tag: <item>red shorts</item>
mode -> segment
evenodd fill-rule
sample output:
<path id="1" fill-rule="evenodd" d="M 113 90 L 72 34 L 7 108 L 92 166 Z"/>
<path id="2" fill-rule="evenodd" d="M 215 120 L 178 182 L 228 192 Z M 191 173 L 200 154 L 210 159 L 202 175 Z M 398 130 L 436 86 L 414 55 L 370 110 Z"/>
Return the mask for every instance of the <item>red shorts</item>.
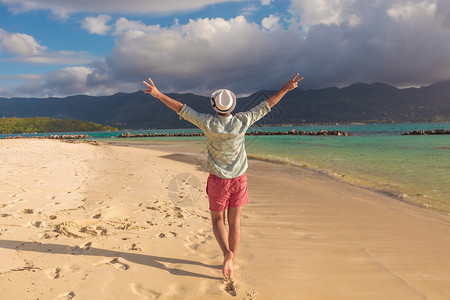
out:
<path id="1" fill-rule="evenodd" d="M 207 192 L 209 198 L 210 208 L 211 211 L 225 211 L 229 207 L 239 207 L 243 206 L 248 203 L 247 184 L 247 178 L 245 173 L 239 177 L 228 179 L 224 179 L 212 174 L 209 175 L 207 182 L 206 192 Z"/>

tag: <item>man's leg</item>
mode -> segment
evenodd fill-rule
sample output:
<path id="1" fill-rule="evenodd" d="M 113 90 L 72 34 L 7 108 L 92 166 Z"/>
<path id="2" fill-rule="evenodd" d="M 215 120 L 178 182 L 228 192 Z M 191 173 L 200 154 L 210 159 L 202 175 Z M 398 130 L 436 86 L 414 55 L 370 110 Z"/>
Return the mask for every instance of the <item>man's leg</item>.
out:
<path id="1" fill-rule="evenodd" d="M 219 245 L 222 250 L 224 255 L 228 252 L 229 248 L 228 237 L 227 231 L 225 225 L 225 212 L 223 211 L 221 212 L 211 211 L 211 215 L 213 231 L 217 241 Z"/>
<path id="2" fill-rule="evenodd" d="M 230 279 L 232 278 L 233 264 L 232 266 L 233 260 L 233 253 L 229 247 L 228 234 L 225 225 L 225 212 L 221 212 L 211 211 L 211 215 L 213 231 L 217 241 L 219 245 L 223 252 L 224 258 L 223 266 L 222 268 L 224 275 Z"/>
<path id="3" fill-rule="evenodd" d="M 235 270 L 238 266 L 235 261 L 238 248 L 240 240 L 240 225 L 242 209 L 244 207 L 229 207 L 228 212 L 229 234 L 228 238 L 229 248 L 233 254 L 233 267 Z"/>

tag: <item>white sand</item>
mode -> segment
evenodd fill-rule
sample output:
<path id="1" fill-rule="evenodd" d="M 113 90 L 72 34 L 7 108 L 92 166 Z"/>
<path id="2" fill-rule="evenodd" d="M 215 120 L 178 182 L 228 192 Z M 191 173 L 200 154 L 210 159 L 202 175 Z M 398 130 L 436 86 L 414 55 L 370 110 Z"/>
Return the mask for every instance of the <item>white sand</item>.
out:
<path id="1" fill-rule="evenodd" d="M 450 299 L 450 224 L 448 216 L 439 215 L 357 187 L 326 178 L 304 170 L 251 161 L 248 174 L 251 203 L 244 209 L 242 242 L 238 255 L 242 268 L 236 272 L 233 288 L 223 284 L 221 278 L 221 254 L 211 231 L 207 199 L 204 191 L 207 174 L 200 166 L 182 161 L 196 162 L 197 158 L 170 154 L 155 150 L 43 140 L 0 140 L 0 179 L 3 185 L 0 194 L 0 299 L 231 299 L 233 294 L 245 299 Z"/>

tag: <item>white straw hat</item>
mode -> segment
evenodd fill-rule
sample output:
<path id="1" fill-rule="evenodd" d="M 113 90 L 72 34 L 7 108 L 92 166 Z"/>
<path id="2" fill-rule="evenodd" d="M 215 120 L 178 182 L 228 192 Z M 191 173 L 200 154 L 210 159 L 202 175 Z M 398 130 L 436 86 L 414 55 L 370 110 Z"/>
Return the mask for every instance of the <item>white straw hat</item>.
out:
<path id="1" fill-rule="evenodd" d="M 227 113 L 232 112 L 236 105 L 236 98 L 235 94 L 231 91 L 226 89 L 219 89 L 214 92 L 211 97 L 211 104 L 215 111 L 226 114 Z"/>

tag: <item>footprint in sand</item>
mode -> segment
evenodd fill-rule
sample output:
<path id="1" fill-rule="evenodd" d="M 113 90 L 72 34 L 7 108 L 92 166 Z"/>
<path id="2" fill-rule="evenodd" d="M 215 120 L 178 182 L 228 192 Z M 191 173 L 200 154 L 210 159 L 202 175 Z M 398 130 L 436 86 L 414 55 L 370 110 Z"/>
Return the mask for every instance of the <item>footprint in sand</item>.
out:
<path id="1" fill-rule="evenodd" d="M 232 296 L 237 296 L 237 294 L 235 284 L 233 280 L 225 279 L 223 282 L 223 287 L 226 292 Z"/>
<path id="2" fill-rule="evenodd" d="M 246 292 L 246 298 L 243 299 L 247 300 L 256 300 L 257 292 L 253 290 L 250 290 Z"/>
<path id="3" fill-rule="evenodd" d="M 19 211 L 25 214 L 34 214 L 35 212 L 35 210 L 33 209 L 23 209 Z"/>
<path id="4" fill-rule="evenodd" d="M 184 246 L 192 250 L 196 251 L 200 245 L 200 243 L 198 243 L 198 236 L 196 235 L 192 235 L 187 237 L 186 238 L 187 243 L 184 244 Z"/>
<path id="5" fill-rule="evenodd" d="M 166 238 L 179 236 L 177 235 L 179 234 L 173 231 L 170 231 L 166 233 L 161 233 L 158 235 L 156 235 L 160 238 Z"/>
<path id="6" fill-rule="evenodd" d="M 187 243 L 183 244 L 188 248 L 195 251 L 202 245 L 207 243 L 208 241 L 213 239 L 212 235 L 206 232 L 202 231 L 198 233 L 192 232 L 192 234 L 186 238 L 187 242 Z"/>
<path id="7" fill-rule="evenodd" d="M 56 268 L 58 267 L 50 269 L 45 272 L 47 276 L 51 279 L 56 279 L 60 277 L 60 274 L 61 268 Z"/>
<path id="8" fill-rule="evenodd" d="M 74 299 L 75 295 L 76 294 L 72 291 L 70 292 L 65 293 L 61 295 L 56 299 L 65 300 L 69 300 Z"/>
<path id="9" fill-rule="evenodd" d="M 125 250 L 136 251 L 142 251 L 142 247 L 141 249 L 136 243 L 132 243 L 130 244 L 125 247 L 127 249 Z"/>
<path id="10" fill-rule="evenodd" d="M 24 226 L 28 227 L 43 228 L 45 228 L 47 224 L 46 222 L 36 221 L 31 221 L 29 222 Z"/>
<path id="11" fill-rule="evenodd" d="M 146 299 L 151 299 L 151 300 L 155 299 L 155 300 L 160 298 L 161 294 L 151 289 L 147 288 L 140 284 L 131 284 L 130 286 L 133 293 L 141 296 L 146 297 Z"/>
<path id="12" fill-rule="evenodd" d="M 60 234 L 70 237 L 78 238 L 82 238 L 100 236 L 106 235 L 107 229 L 101 226 L 92 224 L 88 226 L 82 226 L 74 222 L 64 222 L 55 226 L 54 227 L 54 231 Z"/>
<path id="13" fill-rule="evenodd" d="M 72 253 L 75 255 L 83 254 L 84 252 L 89 250 L 91 248 L 92 244 L 92 242 L 90 242 L 80 245 L 78 245 L 74 247 L 72 247 Z"/>
<path id="14" fill-rule="evenodd" d="M 115 258 L 113 259 L 108 263 L 106 264 L 113 265 L 119 270 L 127 270 L 129 269 L 129 265 L 126 264 L 119 261 L 119 258 Z"/>
<path id="15" fill-rule="evenodd" d="M 97 266 L 106 264 L 107 265 L 111 265 L 115 267 L 116 269 L 120 271 L 127 270 L 129 269 L 129 265 L 119 261 L 119 257 L 114 257 L 116 258 L 104 260 L 99 262 L 100 263 L 95 263 L 92 265 Z"/>
<path id="16" fill-rule="evenodd" d="M 179 207 L 175 207 L 177 206 L 173 207 L 174 215 L 173 214 L 174 218 L 184 219 L 184 215 L 182 213 L 182 209 Z"/>
<path id="17" fill-rule="evenodd" d="M 44 233 L 40 233 L 39 236 L 40 239 L 45 239 L 56 238 L 60 235 L 59 234 L 55 234 L 52 232 L 42 232 Z"/>

